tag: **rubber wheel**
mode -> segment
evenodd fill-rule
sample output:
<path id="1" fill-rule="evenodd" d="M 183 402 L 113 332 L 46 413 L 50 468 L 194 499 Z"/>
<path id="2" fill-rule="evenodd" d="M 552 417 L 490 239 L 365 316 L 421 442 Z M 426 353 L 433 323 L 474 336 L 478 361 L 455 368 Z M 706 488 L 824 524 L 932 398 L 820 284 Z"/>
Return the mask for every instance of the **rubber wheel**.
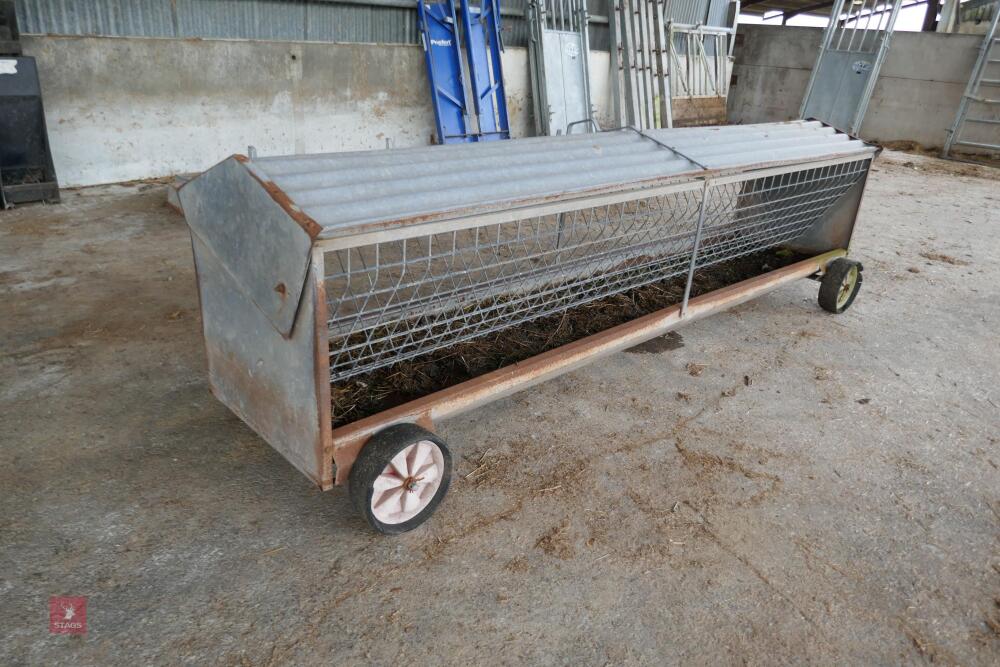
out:
<path id="1" fill-rule="evenodd" d="M 821 307 L 828 312 L 836 314 L 842 313 L 852 305 L 861 287 L 863 278 L 862 274 L 863 268 L 862 263 L 842 258 L 838 258 L 828 264 L 821 280 L 818 300 Z"/>
<path id="2" fill-rule="evenodd" d="M 354 505 L 374 529 L 383 534 L 400 534 L 414 529 L 430 518 L 446 494 L 450 484 L 452 465 L 451 453 L 445 443 L 432 433 L 414 424 L 399 424 L 387 428 L 372 436 L 363 448 L 352 467 L 349 477 L 349 492 Z"/>

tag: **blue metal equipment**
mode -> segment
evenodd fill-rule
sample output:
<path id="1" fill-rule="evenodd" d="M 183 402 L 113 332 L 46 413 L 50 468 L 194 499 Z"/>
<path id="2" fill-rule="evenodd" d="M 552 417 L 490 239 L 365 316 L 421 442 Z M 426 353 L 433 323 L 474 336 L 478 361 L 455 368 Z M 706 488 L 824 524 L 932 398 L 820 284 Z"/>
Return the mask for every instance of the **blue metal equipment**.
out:
<path id="1" fill-rule="evenodd" d="M 479 127 L 479 141 L 491 141 L 509 138 L 509 128 L 502 72 L 501 54 L 503 47 L 500 31 L 500 13 L 498 0 L 482 0 L 481 8 L 470 7 L 467 0 L 461 0 L 461 6 L 466 50 L 471 76 L 472 87 Z"/>
<path id="2" fill-rule="evenodd" d="M 468 105 L 464 81 L 457 20 L 453 0 L 438 3 L 420 2 L 418 6 L 418 20 L 430 84 L 436 123 L 438 143 L 458 143 L 475 141 Z"/>
<path id="3" fill-rule="evenodd" d="M 460 0 L 462 22 L 461 36 L 458 27 L 455 0 L 432 2 L 422 0 L 418 5 L 418 23 L 425 55 L 435 117 L 438 143 L 464 143 L 476 141 L 492 141 L 509 138 L 509 127 L 502 73 L 499 1 L 495 0 L 482 0 L 482 7 L 469 7 L 469 0 Z M 470 109 L 470 92 L 474 102 L 474 114 Z M 466 54 L 463 60 L 460 42 L 464 43 Z M 471 91 L 466 88 L 466 77 L 471 81 Z"/>

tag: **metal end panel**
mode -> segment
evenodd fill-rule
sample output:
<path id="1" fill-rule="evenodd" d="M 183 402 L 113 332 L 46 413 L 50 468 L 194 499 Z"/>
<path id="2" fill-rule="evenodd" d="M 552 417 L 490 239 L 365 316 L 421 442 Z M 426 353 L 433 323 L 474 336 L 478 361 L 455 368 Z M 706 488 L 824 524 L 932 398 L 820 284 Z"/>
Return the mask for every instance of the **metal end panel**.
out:
<path id="1" fill-rule="evenodd" d="M 303 292 L 313 238 L 318 227 L 269 181 L 253 170 L 242 156 L 233 156 L 181 187 L 179 194 L 182 208 L 191 231 L 217 259 L 234 280 L 234 288 L 260 309 L 276 330 L 286 337 L 290 337 Z"/>
<path id="2" fill-rule="evenodd" d="M 870 156 L 874 149 L 819 122 L 795 121 L 786 123 L 647 131 L 645 135 L 630 129 L 593 134 L 535 138 L 478 145 L 458 145 L 394 150 L 263 158 L 253 161 L 252 166 L 322 228 L 318 238 L 347 236 L 363 231 L 544 203 L 570 195 L 658 186 L 664 183 L 690 181 L 704 177 L 707 169 L 713 172 L 736 171 L 847 155 Z"/>
<path id="3" fill-rule="evenodd" d="M 299 310 L 292 335 L 286 338 L 275 331 L 265 314 L 248 299 L 241 283 L 220 261 L 216 252 L 196 235 L 192 234 L 210 382 L 213 394 L 266 441 L 319 486 L 328 486 L 332 473 L 329 460 L 328 410 L 321 413 L 317 376 L 316 333 L 316 292 L 309 288 Z M 327 422 L 325 435 L 321 424 L 324 418 Z M 316 282 L 310 271 L 310 285 Z"/>

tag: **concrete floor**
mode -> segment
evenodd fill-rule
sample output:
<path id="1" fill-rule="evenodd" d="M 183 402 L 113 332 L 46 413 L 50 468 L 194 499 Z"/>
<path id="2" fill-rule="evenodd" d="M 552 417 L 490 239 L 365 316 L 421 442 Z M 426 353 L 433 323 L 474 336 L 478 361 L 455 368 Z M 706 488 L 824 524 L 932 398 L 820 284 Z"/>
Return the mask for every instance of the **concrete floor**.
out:
<path id="1" fill-rule="evenodd" d="M 674 351 L 624 353 L 439 426 L 457 458 L 452 492 L 430 524 L 397 539 L 368 531 L 341 489 L 322 494 L 208 394 L 189 244 L 183 220 L 164 207 L 162 186 L 113 187 L 66 193 L 61 206 L 28 206 L 0 214 L 0 315 L 3 355 L 0 370 L 0 664 L 623 664 L 998 664 L 1000 660 L 1000 202 L 999 172 L 887 151 L 874 168 L 854 245 L 866 268 L 864 289 L 852 310 L 836 318 L 817 309 L 815 282 L 801 281 L 750 304 L 685 328 Z M 87 636 L 49 636 L 47 604 L 53 594 L 89 596 Z"/>

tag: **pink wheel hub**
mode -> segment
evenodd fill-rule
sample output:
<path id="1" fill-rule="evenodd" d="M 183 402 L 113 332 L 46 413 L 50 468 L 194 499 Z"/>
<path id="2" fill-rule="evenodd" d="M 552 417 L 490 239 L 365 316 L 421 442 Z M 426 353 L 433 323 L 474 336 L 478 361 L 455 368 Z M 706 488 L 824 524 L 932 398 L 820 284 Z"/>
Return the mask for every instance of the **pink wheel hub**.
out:
<path id="1" fill-rule="evenodd" d="M 406 447 L 396 454 L 374 482 L 374 491 L 371 498 L 371 510 L 376 519 L 385 524 L 400 524 L 416 516 L 430 504 L 440 486 L 444 465 L 444 458 L 438 446 L 429 440 L 422 440 Z"/>

